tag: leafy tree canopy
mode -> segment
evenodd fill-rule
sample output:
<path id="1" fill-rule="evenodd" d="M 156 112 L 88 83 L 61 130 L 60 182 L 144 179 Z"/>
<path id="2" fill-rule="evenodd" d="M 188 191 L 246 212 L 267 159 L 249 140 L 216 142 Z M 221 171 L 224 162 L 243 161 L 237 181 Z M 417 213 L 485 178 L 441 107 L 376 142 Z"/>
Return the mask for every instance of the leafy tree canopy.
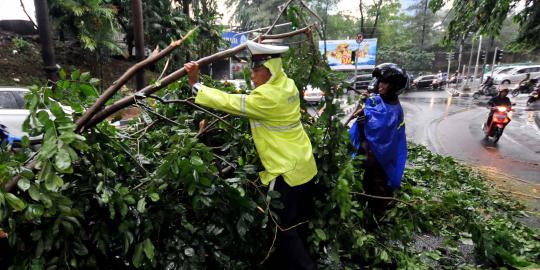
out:
<path id="1" fill-rule="evenodd" d="M 540 28 L 540 2 L 532 0 L 521 1 L 517 0 L 508 0 L 504 1 L 490 0 L 471 1 L 463 0 L 455 0 L 452 4 L 452 8 L 454 15 L 448 26 L 448 31 L 443 40 L 448 44 L 453 41 L 457 41 L 464 37 L 468 36 L 472 33 L 482 34 L 499 35 L 505 21 L 508 16 L 512 16 L 514 21 L 519 25 L 518 35 L 512 43 L 510 47 L 516 50 L 521 50 L 528 51 L 535 50 L 540 48 L 540 35 L 538 35 Z M 429 4 L 432 11 L 438 11 L 449 1 L 445 0 L 431 0 Z"/>

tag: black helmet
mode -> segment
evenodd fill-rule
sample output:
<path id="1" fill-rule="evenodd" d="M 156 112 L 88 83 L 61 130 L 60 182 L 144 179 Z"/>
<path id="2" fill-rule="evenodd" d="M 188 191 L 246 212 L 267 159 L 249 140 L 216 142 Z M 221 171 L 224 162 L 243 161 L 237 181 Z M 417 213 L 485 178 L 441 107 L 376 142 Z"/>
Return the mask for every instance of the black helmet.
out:
<path id="1" fill-rule="evenodd" d="M 378 82 L 386 82 L 390 84 L 392 90 L 395 95 L 399 95 L 400 94 L 409 87 L 409 78 L 405 70 L 400 68 L 399 66 L 393 63 L 384 63 L 375 67 L 371 75 L 378 80 L 375 84 L 376 89 L 378 89 Z"/>

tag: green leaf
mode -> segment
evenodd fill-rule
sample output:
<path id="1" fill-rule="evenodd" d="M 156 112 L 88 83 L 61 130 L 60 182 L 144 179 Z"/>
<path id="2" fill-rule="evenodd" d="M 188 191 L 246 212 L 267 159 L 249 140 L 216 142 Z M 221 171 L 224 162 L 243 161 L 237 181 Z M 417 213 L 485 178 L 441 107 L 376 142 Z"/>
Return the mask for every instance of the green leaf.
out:
<path id="1" fill-rule="evenodd" d="M 192 156 L 191 155 L 190 163 L 195 166 L 200 166 L 204 164 L 203 160 L 198 156 L 194 156 L 196 155 Z"/>
<path id="2" fill-rule="evenodd" d="M 81 92 L 84 93 L 85 96 L 90 97 L 98 97 L 99 95 L 95 89 L 91 85 L 83 84 L 80 87 Z"/>
<path id="3" fill-rule="evenodd" d="M 143 248 L 147 258 L 151 260 L 154 258 L 154 246 L 151 241 L 147 238 L 143 243 Z"/>
<path id="4" fill-rule="evenodd" d="M 29 180 L 25 178 L 21 178 L 17 183 L 17 186 L 23 191 L 25 191 L 29 189 L 31 185 L 30 181 Z"/>
<path id="5" fill-rule="evenodd" d="M 85 72 L 81 74 L 80 79 L 81 81 L 85 82 L 89 80 L 91 76 L 90 72 Z"/>
<path id="6" fill-rule="evenodd" d="M 51 112 L 55 117 L 60 118 L 65 116 L 65 114 L 63 110 L 59 104 L 58 102 L 53 102 L 51 107 L 50 110 Z"/>
<path id="7" fill-rule="evenodd" d="M 56 169 L 62 172 L 64 172 L 70 168 L 71 166 L 71 160 L 69 152 L 63 147 L 61 148 L 60 148 L 55 156 L 55 165 Z"/>
<path id="8" fill-rule="evenodd" d="M 86 256 L 88 254 L 88 250 L 85 245 L 77 241 L 76 240 L 73 244 L 73 250 L 77 255 L 82 256 Z"/>
<path id="9" fill-rule="evenodd" d="M 323 241 L 327 240 L 327 237 L 324 231 L 320 229 L 315 229 L 315 232 L 319 239 Z"/>
<path id="10" fill-rule="evenodd" d="M 154 202 L 158 201 L 160 199 L 159 194 L 155 193 L 150 193 L 152 194 L 149 194 L 150 199 Z"/>
<path id="11" fill-rule="evenodd" d="M 20 211 L 26 208 L 26 205 L 24 201 L 18 198 L 18 197 L 11 193 L 5 193 L 4 196 L 8 204 L 16 210 L 14 211 Z"/>
<path id="12" fill-rule="evenodd" d="M 145 198 L 141 198 L 137 203 L 137 209 L 140 213 L 144 213 L 146 205 L 146 203 Z"/>
<path id="13" fill-rule="evenodd" d="M 143 258 L 143 243 L 140 243 L 135 246 L 135 247 L 132 259 L 133 265 L 137 268 L 139 268 L 141 266 Z"/>
<path id="14" fill-rule="evenodd" d="M 41 194 L 37 187 L 38 186 L 30 186 L 28 192 L 31 198 L 36 201 L 39 201 L 41 197 Z"/>
<path id="15" fill-rule="evenodd" d="M 71 75 L 71 79 L 75 81 L 79 79 L 80 75 L 81 75 L 80 70 L 76 70 L 74 71 L 73 71 Z"/>
<path id="16" fill-rule="evenodd" d="M 56 191 L 64 184 L 63 179 L 54 173 L 50 173 L 48 177 L 46 178 L 45 182 L 45 186 L 48 190 L 52 191 Z"/>
<path id="17" fill-rule="evenodd" d="M 93 85 L 98 85 L 100 81 L 100 80 L 96 78 L 91 78 L 93 79 L 90 79 L 89 83 Z"/>
<path id="18" fill-rule="evenodd" d="M 55 139 L 50 139 L 45 141 L 40 150 L 39 155 L 45 159 L 49 159 L 49 158 L 53 157 L 57 150 L 57 140 Z"/>
<path id="19" fill-rule="evenodd" d="M 187 247 L 184 251 L 184 254 L 189 257 L 195 256 L 194 255 L 194 249 L 190 247 L 188 249 Z"/>
<path id="20" fill-rule="evenodd" d="M 60 69 L 59 74 L 61 80 L 65 80 L 66 78 L 66 73 L 64 69 Z"/>

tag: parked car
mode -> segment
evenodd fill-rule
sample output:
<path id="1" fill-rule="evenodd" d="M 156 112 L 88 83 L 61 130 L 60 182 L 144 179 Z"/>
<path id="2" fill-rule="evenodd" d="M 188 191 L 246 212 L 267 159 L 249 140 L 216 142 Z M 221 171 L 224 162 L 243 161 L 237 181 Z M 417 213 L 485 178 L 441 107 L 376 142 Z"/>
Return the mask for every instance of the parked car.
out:
<path id="1" fill-rule="evenodd" d="M 527 74 L 530 74 L 530 78 L 534 78 L 540 76 L 540 65 L 532 65 L 530 66 L 525 66 L 515 67 L 510 70 L 500 72 L 493 76 L 495 84 L 513 84 L 518 83 L 522 80 L 526 78 Z"/>
<path id="2" fill-rule="evenodd" d="M 310 85 L 307 85 L 303 93 L 303 97 L 306 103 L 314 103 L 316 104 L 320 103 L 324 96 L 324 92 L 318 88 L 315 88 Z"/>
<path id="3" fill-rule="evenodd" d="M 412 84 L 411 85 L 411 89 L 415 89 L 426 88 L 431 87 L 433 80 L 437 79 L 437 75 L 422 75 L 424 76 L 420 76 L 413 80 Z"/>
<path id="4" fill-rule="evenodd" d="M 355 77 L 349 78 L 346 82 L 348 85 L 347 89 L 350 90 L 363 90 L 368 89 L 368 87 L 373 78 L 371 74 L 361 74 L 363 75 L 358 75 Z M 356 88 L 355 85 L 355 81 L 356 83 Z"/>
<path id="5" fill-rule="evenodd" d="M 497 75 L 497 74 L 501 73 L 503 74 L 515 68 L 515 66 L 506 66 L 502 67 L 496 67 L 493 71 L 493 76 Z M 488 76 L 491 76 L 491 71 L 485 73 L 482 78 L 482 82 L 486 80 Z"/>
<path id="6" fill-rule="evenodd" d="M 24 122 L 30 113 L 25 107 L 25 103 L 24 96 L 30 91 L 26 88 L 8 87 L 0 87 L 0 123 L 7 127 L 8 132 L 13 135 L 21 137 L 27 134 L 23 132 L 22 127 Z M 71 107 L 60 105 L 63 110 L 68 114 L 74 113 Z M 52 118 L 52 113 L 48 112 Z"/>
<path id="7" fill-rule="evenodd" d="M 6 126 L 8 131 L 13 135 L 17 136 L 21 136 L 25 135 L 22 129 L 22 125 L 25 120 L 29 114 L 29 111 L 25 109 L 25 105 L 24 96 L 28 91 L 28 89 L 20 88 L 16 88 L 0 87 L 0 123 Z"/>

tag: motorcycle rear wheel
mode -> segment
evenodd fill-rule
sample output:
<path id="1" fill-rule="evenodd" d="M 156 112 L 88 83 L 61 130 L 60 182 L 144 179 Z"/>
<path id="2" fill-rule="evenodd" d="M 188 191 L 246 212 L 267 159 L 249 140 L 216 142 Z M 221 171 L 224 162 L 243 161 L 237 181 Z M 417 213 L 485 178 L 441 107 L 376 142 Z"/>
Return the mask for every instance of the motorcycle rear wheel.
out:
<path id="1" fill-rule="evenodd" d="M 511 95 L 514 97 L 518 96 L 520 92 L 518 89 L 514 89 L 513 91 L 512 89 Z"/>
<path id="2" fill-rule="evenodd" d="M 478 99 L 480 96 L 480 94 L 478 93 L 474 93 L 473 95 L 473 99 Z"/>

